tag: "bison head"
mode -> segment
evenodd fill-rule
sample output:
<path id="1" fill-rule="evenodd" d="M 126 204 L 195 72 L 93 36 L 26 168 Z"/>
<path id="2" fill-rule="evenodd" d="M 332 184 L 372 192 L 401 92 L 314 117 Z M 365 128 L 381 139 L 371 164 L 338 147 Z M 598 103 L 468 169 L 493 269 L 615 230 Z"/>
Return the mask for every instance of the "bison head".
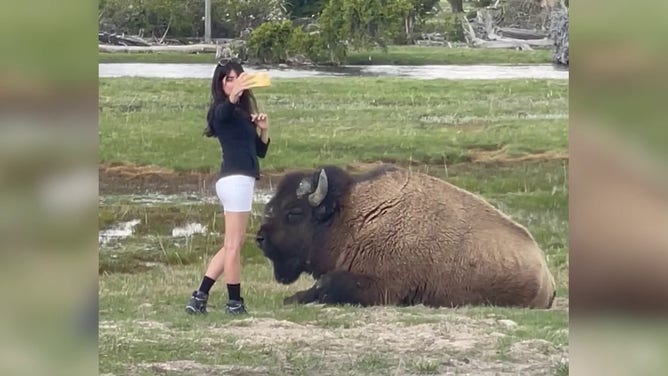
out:
<path id="1" fill-rule="evenodd" d="M 323 242 L 330 226 L 340 207 L 339 202 L 341 195 L 350 182 L 350 178 L 347 173 L 336 167 L 326 167 L 312 173 L 298 172 L 288 174 L 281 180 L 274 195 L 266 205 L 261 226 L 257 234 L 256 242 L 266 257 L 272 261 L 276 280 L 280 283 L 289 284 L 297 280 L 302 272 L 312 272 L 310 267 L 313 250 Z"/>

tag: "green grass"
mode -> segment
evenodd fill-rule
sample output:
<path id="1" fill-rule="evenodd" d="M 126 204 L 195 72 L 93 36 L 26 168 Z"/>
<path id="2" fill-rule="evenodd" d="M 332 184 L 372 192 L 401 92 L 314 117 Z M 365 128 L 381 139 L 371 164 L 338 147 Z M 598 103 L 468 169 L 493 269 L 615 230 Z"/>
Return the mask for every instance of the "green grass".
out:
<path id="1" fill-rule="evenodd" d="M 521 51 L 509 50 L 493 50 L 462 48 L 454 48 L 427 46 L 389 46 L 387 52 L 379 49 L 349 51 L 346 64 L 359 65 L 431 65 L 454 64 L 544 64 L 551 63 L 551 52 L 547 50 Z M 215 63 L 215 54 L 209 53 L 190 54 L 178 53 L 98 53 L 98 59 L 100 63 L 127 63 L 132 62 L 155 63 Z"/>
<path id="2" fill-rule="evenodd" d="M 221 245 L 222 214 L 216 203 L 193 200 L 177 203 L 139 204 L 129 199 L 106 197 L 101 200 L 98 224 L 103 230 L 123 221 L 139 219 L 134 236 L 100 250 L 100 372 L 119 374 L 245 374 L 250 375 L 427 374 L 504 372 L 521 375 L 525 367 L 547 374 L 568 374 L 568 364 L 555 361 L 568 343 L 568 312 L 560 309 L 548 311 L 484 307 L 464 307 L 457 309 L 433 309 L 422 307 L 282 306 L 283 298 L 314 283 L 306 275 L 288 287 L 274 281 L 271 266 L 251 240 L 242 249 L 242 292 L 252 313 L 248 318 L 232 318 L 219 313 L 226 299 L 224 283 L 213 286 L 210 316 L 193 318 L 182 313 L 188 296 L 199 283 L 208 261 Z M 507 158 L 535 155 L 567 155 L 568 120 L 567 115 L 568 83 L 559 81 L 413 81 L 398 79 L 341 78 L 337 79 L 275 80 L 271 89 L 255 92 L 262 106 L 270 114 L 272 145 L 262 167 L 264 171 L 304 168 L 326 163 L 343 165 L 384 160 L 426 172 L 481 195 L 529 229 L 546 254 L 557 283 L 559 299 L 568 299 L 568 161 L 554 158 L 512 161 Z M 100 84 L 100 160 L 105 163 L 124 162 L 155 165 L 176 171 L 194 170 L 216 173 L 221 153 L 217 141 L 200 137 L 207 100 L 207 80 L 101 79 Z M 185 238 L 172 238 L 171 229 L 189 223 L 201 223 L 208 233 Z M 248 231 L 250 237 L 257 230 L 262 204 L 256 204 Z M 476 163 L 477 158 L 499 156 L 499 162 Z M 510 328 L 498 320 L 511 320 L 518 325 Z"/>
<path id="3" fill-rule="evenodd" d="M 312 167 L 323 163 L 346 164 L 377 161 L 396 162 L 412 162 L 439 166 L 468 161 L 486 151 L 502 151 L 512 157 L 550 151 L 564 154 L 567 150 L 567 82 L 543 80 L 457 81 L 437 80 L 421 81 L 379 78 L 275 79 L 272 87 L 255 91 L 262 111 L 269 113 L 272 143 L 266 159 L 260 162 L 264 171 L 278 171 L 293 168 Z M 124 78 L 100 80 L 99 93 L 100 160 L 104 163 L 119 162 L 155 165 L 180 170 L 214 171 L 219 167 L 220 149 L 218 141 L 201 136 L 208 103 L 208 80 L 186 79 L 177 80 Z M 555 114 L 563 118 L 552 119 Z"/>

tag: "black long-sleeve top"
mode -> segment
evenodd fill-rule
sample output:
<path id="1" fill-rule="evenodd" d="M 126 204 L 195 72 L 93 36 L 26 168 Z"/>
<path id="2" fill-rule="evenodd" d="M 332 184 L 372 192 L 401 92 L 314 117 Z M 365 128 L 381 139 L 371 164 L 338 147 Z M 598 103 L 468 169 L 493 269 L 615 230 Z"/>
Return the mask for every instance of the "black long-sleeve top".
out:
<path id="1" fill-rule="evenodd" d="M 240 116 L 234 109 L 236 105 L 227 100 L 217 105 L 214 110 L 212 125 L 221 146 L 222 152 L 222 159 L 220 171 L 220 177 L 236 174 L 249 176 L 259 179 L 260 175 L 258 158 L 264 158 L 267 152 L 270 140 L 265 144 L 257 133 L 255 126 L 249 118 Z"/>

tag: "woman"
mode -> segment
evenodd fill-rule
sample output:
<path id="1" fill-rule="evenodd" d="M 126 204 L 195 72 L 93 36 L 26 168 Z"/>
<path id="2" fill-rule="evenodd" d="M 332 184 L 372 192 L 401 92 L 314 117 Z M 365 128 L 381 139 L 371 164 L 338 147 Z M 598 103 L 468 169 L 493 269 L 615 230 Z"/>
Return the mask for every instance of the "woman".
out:
<path id="1" fill-rule="evenodd" d="M 207 126 L 204 133 L 209 137 L 218 137 L 223 153 L 219 179 L 216 184 L 216 192 L 224 209 L 225 220 L 224 245 L 214 256 L 210 262 L 198 290 L 194 291 L 186 307 L 186 311 L 192 314 L 205 313 L 210 289 L 223 272 L 228 292 L 227 313 L 238 314 L 247 313 L 240 289 L 240 275 L 241 271 L 240 252 L 245 239 L 248 220 L 251 212 L 255 182 L 259 177 L 259 168 L 258 157 L 264 158 L 270 142 L 268 131 L 269 124 L 266 114 L 258 113 L 254 96 L 248 88 L 248 77 L 239 63 L 230 62 L 223 64 L 219 63 L 214 71 L 211 89 L 212 100 L 207 116 Z"/>

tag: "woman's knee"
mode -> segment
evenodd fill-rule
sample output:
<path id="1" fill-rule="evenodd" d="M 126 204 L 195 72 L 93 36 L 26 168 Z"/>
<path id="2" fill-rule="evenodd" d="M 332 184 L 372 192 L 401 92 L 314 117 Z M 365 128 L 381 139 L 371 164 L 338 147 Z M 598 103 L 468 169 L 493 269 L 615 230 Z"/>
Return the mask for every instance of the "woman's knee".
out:
<path id="1" fill-rule="evenodd" d="M 238 242 L 234 241 L 230 242 L 226 242 L 225 247 L 227 253 L 228 251 L 231 255 L 239 255 L 241 250 L 243 246 L 243 241 Z"/>

